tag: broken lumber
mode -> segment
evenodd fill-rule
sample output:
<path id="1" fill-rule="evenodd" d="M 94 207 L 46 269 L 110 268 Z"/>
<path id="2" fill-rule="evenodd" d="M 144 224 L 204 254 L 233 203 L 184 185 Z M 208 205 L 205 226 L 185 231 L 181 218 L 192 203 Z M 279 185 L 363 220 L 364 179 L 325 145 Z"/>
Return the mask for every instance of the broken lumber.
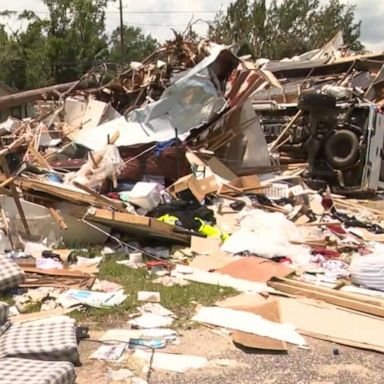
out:
<path id="1" fill-rule="evenodd" d="M 184 244 L 190 244 L 191 235 L 186 234 L 182 234 L 175 232 L 175 226 L 161 222 L 153 218 L 143 216 L 139 216 L 128 213 L 118 212 L 114 212 L 104 209 L 90 209 L 85 212 L 80 208 L 75 211 L 72 214 L 78 217 L 83 217 L 88 221 L 95 223 L 99 223 L 117 229 L 122 232 L 130 235 L 134 235 L 140 237 L 148 237 L 158 239 L 174 241 Z"/>
<path id="2" fill-rule="evenodd" d="M 3 109 L 18 106 L 24 104 L 31 103 L 37 100 L 42 98 L 43 95 L 52 96 L 57 96 L 57 92 L 63 92 L 67 90 L 73 86 L 77 84 L 77 81 L 73 82 L 65 83 L 31 90 L 22 92 L 15 93 L 10 95 L 0 97 L 0 104 Z"/>
<path id="3" fill-rule="evenodd" d="M 384 301 L 374 300 L 364 297 L 360 298 L 356 295 L 316 286 L 306 283 L 283 278 L 273 278 L 266 284 L 273 288 L 280 291 L 298 296 L 304 296 L 310 298 L 319 300 L 342 307 L 362 312 L 381 317 L 384 317 Z"/>
<path id="4" fill-rule="evenodd" d="M 91 189 L 84 185 L 77 182 L 73 182 L 73 185 L 82 190 L 88 193 L 92 196 L 99 201 L 101 206 L 109 206 L 115 209 L 120 212 L 126 212 L 125 205 L 125 204 L 117 200 L 115 201 L 104 196 Z"/>

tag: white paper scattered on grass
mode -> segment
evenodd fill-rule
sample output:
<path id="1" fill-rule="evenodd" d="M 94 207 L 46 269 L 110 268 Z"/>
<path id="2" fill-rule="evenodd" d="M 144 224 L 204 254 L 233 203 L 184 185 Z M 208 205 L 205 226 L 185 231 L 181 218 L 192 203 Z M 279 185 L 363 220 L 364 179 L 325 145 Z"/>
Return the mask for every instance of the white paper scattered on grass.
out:
<path id="1" fill-rule="evenodd" d="M 129 321 L 127 322 L 130 324 L 136 326 L 140 328 L 157 328 L 166 327 L 170 326 L 173 322 L 173 318 L 169 317 L 161 316 L 149 313 L 147 313 L 143 315 Z"/>
<path id="2" fill-rule="evenodd" d="M 152 368 L 156 369 L 167 370 L 180 373 L 184 373 L 191 369 L 198 369 L 202 368 L 207 365 L 208 361 L 206 358 L 198 356 L 188 355 L 172 354 L 155 352 L 153 357 Z M 142 350 L 136 350 L 133 355 L 135 358 L 149 362 L 151 357 L 151 353 L 146 352 Z"/>
<path id="3" fill-rule="evenodd" d="M 177 331 L 167 328 L 156 328 L 154 329 L 111 329 L 106 331 L 99 339 L 101 341 L 112 341 L 129 343 L 130 339 L 137 339 L 144 338 L 148 339 L 153 338 L 162 338 L 168 340 L 172 340 L 176 339 L 177 335 Z"/>
<path id="4" fill-rule="evenodd" d="M 216 285 L 223 287 L 230 287 L 237 290 L 241 292 L 251 292 L 255 293 L 268 292 L 275 292 L 274 288 L 268 287 L 265 283 L 253 282 L 248 280 L 235 278 L 231 276 L 222 274 L 215 272 L 209 272 L 200 270 L 195 268 L 177 265 L 175 271 L 172 272 L 172 275 L 186 280 L 207 284 Z"/>
<path id="5" fill-rule="evenodd" d="M 305 345 L 306 343 L 305 339 L 295 331 L 294 325 L 288 324 L 283 324 L 270 321 L 263 318 L 255 314 L 243 311 L 217 307 L 202 307 L 199 311 L 191 320 L 204 323 L 245 332 L 275 339 L 298 345 Z"/>
<path id="6" fill-rule="evenodd" d="M 174 316 L 173 312 L 172 312 L 161 305 L 162 304 L 156 303 L 146 303 L 138 308 L 139 311 L 143 314 L 149 313 L 161 316 Z"/>
<path id="7" fill-rule="evenodd" d="M 103 345 L 98 348 L 90 357 L 92 359 L 104 360 L 111 361 L 116 361 L 120 359 L 126 347 L 126 344 L 117 344 L 115 345 Z"/>
<path id="8" fill-rule="evenodd" d="M 58 301 L 64 308 L 68 308 L 72 306 L 80 303 L 86 305 L 99 308 L 106 307 L 111 307 L 122 304 L 127 297 L 122 289 L 118 291 L 112 292 L 99 292 L 83 290 L 70 289 L 65 292 L 59 296 Z"/>
<path id="9" fill-rule="evenodd" d="M 160 293 L 155 291 L 139 291 L 138 294 L 138 301 L 143 301 L 156 303 L 160 302 Z"/>

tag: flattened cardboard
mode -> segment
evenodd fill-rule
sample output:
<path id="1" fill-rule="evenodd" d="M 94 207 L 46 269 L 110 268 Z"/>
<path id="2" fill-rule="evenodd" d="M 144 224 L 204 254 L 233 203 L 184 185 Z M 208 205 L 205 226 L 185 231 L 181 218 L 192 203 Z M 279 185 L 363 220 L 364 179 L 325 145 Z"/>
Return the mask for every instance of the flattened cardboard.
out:
<path id="1" fill-rule="evenodd" d="M 280 277 L 286 277 L 294 271 L 285 265 L 264 258 L 253 256 L 248 257 L 244 257 L 225 266 L 217 270 L 217 272 L 237 278 L 259 282 L 266 282 L 270 280 L 270 278 L 275 276 Z"/>
<path id="2" fill-rule="evenodd" d="M 381 352 L 384 352 L 384 336 L 381 330 L 384 325 L 384 320 L 378 317 L 371 315 L 362 313 L 311 299 L 277 298 L 270 297 L 266 300 L 259 295 L 242 294 L 216 303 L 216 305 L 247 311 L 261 315 L 260 311 L 260 307 L 264 306 L 266 302 L 278 302 L 281 319 L 281 323 L 292 323 L 301 334 L 324 340 L 335 342 L 344 345 Z"/>
<path id="3" fill-rule="evenodd" d="M 195 258 L 190 264 L 191 267 L 204 271 L 217 270 L 215 269 L 220 268 L 234 261 L 235 257 L 229 254 L 219 251 L 208 255 L 204 255 L 195 257 Z"/>
<path id="4" fill-rule="evenodd" d="M 232 334 L 233 341 L 236 343 L 248 348 L 268 350 L 283 351 L 287 351 L 287 345 L 285 342 L 267 337 L 260 336 L 243 332 L 238 331 L 234 331 Z M 277 301 L 270 301 L 263 304 L 258 307 L 254 310 L 252 312 L 259 315 L 268 320 L 281 323 L 281 317 L 280 312 L 279 305 Z M 236 309 L 247 310 L 240 308 L 233 308 Z"/>
<path id="5" fill-rule="evenodd" d="M 221 243 L 221 239 L 211 238 L 206 238 L 194 236 L 192 236 L 191 239 L 191 249 L 194 253 L 202 255 L 208 255 L 217 252 L 219 252 Z"/>

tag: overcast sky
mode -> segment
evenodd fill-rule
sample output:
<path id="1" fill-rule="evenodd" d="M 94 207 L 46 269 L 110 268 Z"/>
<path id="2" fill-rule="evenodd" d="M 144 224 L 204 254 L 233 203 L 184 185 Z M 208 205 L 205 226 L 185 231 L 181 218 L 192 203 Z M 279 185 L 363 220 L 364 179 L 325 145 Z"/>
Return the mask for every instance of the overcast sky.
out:
<path id="1" fill-rule="evenodd" d="M 145 32 L 151 34 L 161 41 L 172 37 L 172 33 L 169 28 L 170 26 L 177 30 L 183 30 L 191 18 L 204 20 L 208 21 L 213 19 L 216 12 L 221 9 L 225 9 L 232 0 L 144 0 L 140 1 L 134 0 L 123 0 L 124 12 L 124 20 L 126 24 L 139 27 Z M 362 40 L 368 49 L 377 50 L 384 50 L 384 29 L 382 25 L 384 18 L 384 0 L 351 0 L 341 0 L 347 3 L 353 3 L 357 5 L 356 14 L 356 18 L 362 20 Z M 46 16 L 46 9 L 43 5 L 41 0 L 0 0 L 0 10 L 10 9 L 18 11 L 29 9 L 39 13 L 41 17 Z M 110 4 L 107 10 L 107 28 L 109 33 L 119 25 L 118 0 Z M 196 30 L 202 34 L 206 32 L 206 23 L 199 21 Z M 17 29 L 20 25 L 18 21 L 12 20 L 10 25 L 13 29 Z"/>

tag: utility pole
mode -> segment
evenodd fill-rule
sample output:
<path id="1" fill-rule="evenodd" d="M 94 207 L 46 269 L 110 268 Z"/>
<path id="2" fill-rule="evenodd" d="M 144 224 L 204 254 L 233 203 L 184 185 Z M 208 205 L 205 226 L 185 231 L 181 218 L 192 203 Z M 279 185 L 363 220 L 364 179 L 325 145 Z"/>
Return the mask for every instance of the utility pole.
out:
<path id="1" fill-rule="evenodd" d="M 121 54 L 123 61 L 125 57 L 125 52 L 124 35 L 124 31 L 123 12 L 123 1 L 121 0 L 119 0 L 120 21 L 120 36 L 121 50 Z"/>

